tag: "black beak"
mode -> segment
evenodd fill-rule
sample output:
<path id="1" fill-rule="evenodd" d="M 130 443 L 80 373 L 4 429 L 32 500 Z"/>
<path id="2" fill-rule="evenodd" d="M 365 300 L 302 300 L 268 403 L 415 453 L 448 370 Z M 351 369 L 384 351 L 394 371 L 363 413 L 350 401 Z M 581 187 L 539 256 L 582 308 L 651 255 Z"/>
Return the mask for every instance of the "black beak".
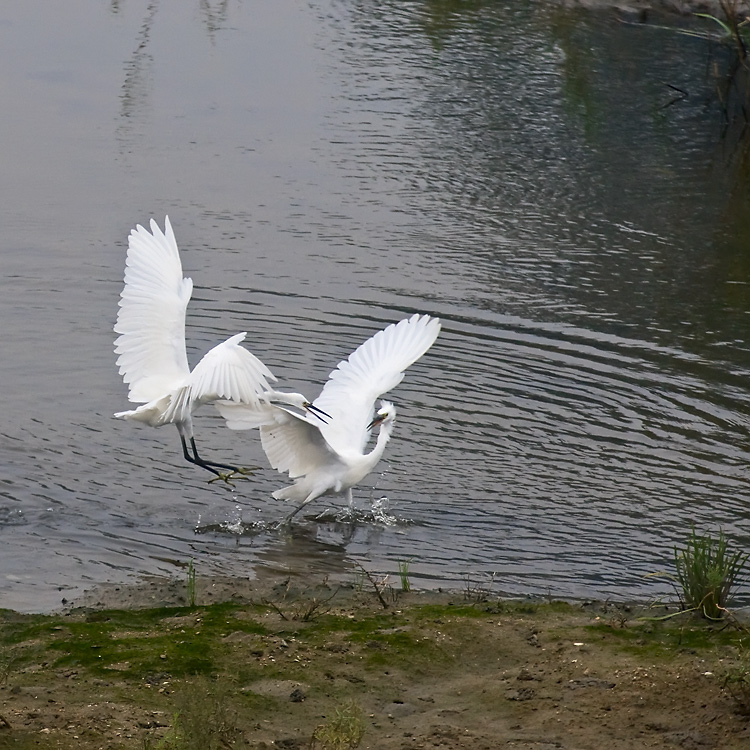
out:
<path id="1" fill-rule="evenodd" d="M 310 411 L 316 416 L 323 422 L 327 424 L 327 420 L 333 419 L 332 417 L 324 411 L 310 403 L 305 404 L 306 409 Z"/>
<path id="2" fill-rule="evenodd" d="M 375 416 L 375 417 L 370 423 L 367 428 L 369 430 L 381 423 L 385 420 L 386 416 L 384 415 L 379 414 Z"/>

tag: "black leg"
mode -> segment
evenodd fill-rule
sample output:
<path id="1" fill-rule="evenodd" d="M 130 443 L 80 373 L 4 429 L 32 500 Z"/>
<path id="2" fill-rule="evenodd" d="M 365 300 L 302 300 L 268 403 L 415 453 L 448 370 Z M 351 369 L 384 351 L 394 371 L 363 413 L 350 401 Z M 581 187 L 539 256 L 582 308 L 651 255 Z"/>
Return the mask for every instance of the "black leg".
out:
<path id="1" fill-rule="evenodd" d="M 193 437 L 190 438 L 190 443 L 193 450 L 194 458 L 194 463 L 210 470 L 214 467 L 227 469 L 233 472 L 240 473 L 246 470 L 234 466 L 216 462 L 204 460 L 199 456 L 195 442 Z"/>
<path id="2" fill-rule="evenodd" d="M 189 451 L 184 437 L 180 436 L 183 449 L 184 458 L 189 462 L 195 465 L 197 465 L 208 470 L 219 477 L 221 474 L 218 470 L 209 465 L 200 458 L 195 450 L 195 444 L 193 439 L 191 437 L 191 443 L 196 456 L 191 455 Z"/>
<path id="3" fill-rule="evenodd" d="M 232 474 L 237 474 L 242 476 L 251 475 L 252 471 L 247 469 L 221 463 L 203 460 L 198 453 L 195 441 L 193 437 L 190 438 L 190 444 L 192 448 L 193 454 L 191 455 L 184 437 L 180 435 L 184 456 L 187 461 L 193 464 L 201 467 L 215 474 L 217 479 L 221 479 L 228 482 Z M 218 470 L 225 469 L 229 471 L 229 475 Z"/>

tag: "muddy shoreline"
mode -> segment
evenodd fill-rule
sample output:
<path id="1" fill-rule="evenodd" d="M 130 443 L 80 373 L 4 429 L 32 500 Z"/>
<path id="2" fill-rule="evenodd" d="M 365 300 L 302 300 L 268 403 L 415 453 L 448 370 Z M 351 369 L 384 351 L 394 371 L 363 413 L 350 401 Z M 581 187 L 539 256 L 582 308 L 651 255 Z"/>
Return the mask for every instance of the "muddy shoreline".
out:
<path id="1" fill-rule="evenodd" d="M 492 750 L 503 747 L 516 750 L 670 748 L 738 750 L 750 746 L 750 676 L 746 696 L 733 694 L 726 676 L 750 668 L 744 645 L 748 631 L 741 621 L 709 624 L 667 606 L 540 600 L 503 600 L 478 587 L 457 591 L 404 592 L 398 582 L 363 576 L 347 583 L 320 578 L 282 577 L 262 583 L 230 578 L 150 579 L 136 585 L 99 587 L 68 611 L 52 615 L 24 615 L 0 609 L 0 748 L 78 748 L 84 750 L 174 750 L 232 748 L 304 750 L 356 747 L 374 750 Z M 342 732 L 356 729 L 358 744 L 345 743 Z"/>

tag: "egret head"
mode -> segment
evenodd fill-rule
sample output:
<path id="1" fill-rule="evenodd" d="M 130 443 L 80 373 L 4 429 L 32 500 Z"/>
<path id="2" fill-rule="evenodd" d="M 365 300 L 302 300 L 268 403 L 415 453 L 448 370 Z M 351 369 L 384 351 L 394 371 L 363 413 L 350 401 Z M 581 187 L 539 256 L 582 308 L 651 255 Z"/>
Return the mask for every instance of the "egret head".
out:
<path id="1" fill-rule="evenodd" d="M 380 407 L 368 427 L 369 430 L 376 426 L 385 424 L 392 425 L 395 420 L 396 412 L 395 406 L 391 403 L 386 401 L 380 401 Z"/>

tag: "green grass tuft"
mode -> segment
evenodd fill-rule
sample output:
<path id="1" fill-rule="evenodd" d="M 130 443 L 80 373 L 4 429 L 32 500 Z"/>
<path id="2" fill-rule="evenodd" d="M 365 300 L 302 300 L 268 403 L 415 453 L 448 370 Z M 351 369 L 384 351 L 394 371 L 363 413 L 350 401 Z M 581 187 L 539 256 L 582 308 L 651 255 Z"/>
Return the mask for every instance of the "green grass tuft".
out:
<path id="1" fill-rule="evenodd" d="M 240 750 L 250 747 L 239 725 L 236 711 L 232 708 L 230 699 L 232 687 L 229 683 L 212 681 L 206 678 L 200 678 L 190 683 L 187 683 L 177 695 L 175 702 L 176 709 L 170 729 L 161 739 L 155 740 L 149 737 L 144 739 L 144 750 Z"/>
<path id="2" fill-rule="evenodd" d="M 92 613 L 84 620 L 70 620 L 63 623 L 30 623 L 24 630 L 18 629 L 12 637 L 20 641 L 45 633 L 51 638 L 47 648 L 58 654 L 54 667 L 83 667 L 100 676 L 116 674 L 125 679 L 148 679 L 150 675 L 163 673 L 173 677 L 210 674 L 215 668 L 216 659 L 220 656 L 222 636 L 234 632 L 263 635 L 267 629 L 252 619 L 237 616 L 238 605 L 229 603 L 202 607 L 173 607 L 134 611 L 104 611 Z"/>
<path id="3" fill-rule="evenodd" d="M 411 584 L 409 574 L 411 559 L 398 562 L 398 568 L 401 587 L 401 592 L 409 592 L 411 589 Z"/>
<path id="4" fill-rule="evenodd" d="M 718 539 L 714 539 L 709 535 L 698 535 L 694 527 L 683 551 L 675 548 L 674 557 L 677 574 L 677 580 L 681 588 L 683 605 L 686 609 L 698 612 L 703 617 L 710 620 L 720 620 L 727 612 L 727 605 L 748 560 L 748 555 L 738 551 L 730 551 L 724 534 L 720 530 Z"/>
<path id="5" fill-rule="evenodd" d="M 351 750 L 358 747 L 365 732 L 364 715 L 361 708 L 353 701 L 347 701 L 334 710 L 333 716 L 314 730 L 311 746 L 314 750 Z"/>

